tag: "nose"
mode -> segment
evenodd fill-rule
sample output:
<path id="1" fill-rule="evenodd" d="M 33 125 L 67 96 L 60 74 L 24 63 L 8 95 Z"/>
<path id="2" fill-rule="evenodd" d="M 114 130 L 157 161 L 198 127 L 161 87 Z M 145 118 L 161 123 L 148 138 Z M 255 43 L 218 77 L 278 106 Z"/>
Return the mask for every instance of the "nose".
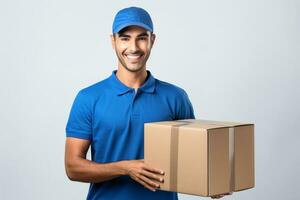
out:
<path id="1" fill-rule="evenodd" d="M 136 40 L 131 40 L 131 42 L 129 44 L 129 48 L 130 52 L 135 52 L 139 49 L 138 48 Z"/>

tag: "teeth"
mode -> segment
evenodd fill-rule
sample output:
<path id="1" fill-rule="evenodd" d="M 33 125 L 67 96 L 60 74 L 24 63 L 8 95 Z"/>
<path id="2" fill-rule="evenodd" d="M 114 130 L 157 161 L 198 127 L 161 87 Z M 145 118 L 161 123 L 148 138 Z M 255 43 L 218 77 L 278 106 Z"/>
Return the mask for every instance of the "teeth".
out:
<path id="1" fill-rule="evenodd" d="M 137 59 L 141 56 L 139 55 L 128 55 L 126 56 L 130 59 Z"/>

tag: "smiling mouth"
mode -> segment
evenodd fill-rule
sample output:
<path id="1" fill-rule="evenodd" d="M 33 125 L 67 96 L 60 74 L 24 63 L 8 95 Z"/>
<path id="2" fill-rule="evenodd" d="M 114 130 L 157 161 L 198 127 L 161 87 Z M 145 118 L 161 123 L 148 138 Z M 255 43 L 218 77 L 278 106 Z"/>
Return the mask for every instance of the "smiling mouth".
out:
<path id="1" fill-rule="evenodd" d="M 142 58 L 143 54 L 125 54 L 125 57 L 130 61 L 134 61 L 132 62 L 138 61 Z"/>

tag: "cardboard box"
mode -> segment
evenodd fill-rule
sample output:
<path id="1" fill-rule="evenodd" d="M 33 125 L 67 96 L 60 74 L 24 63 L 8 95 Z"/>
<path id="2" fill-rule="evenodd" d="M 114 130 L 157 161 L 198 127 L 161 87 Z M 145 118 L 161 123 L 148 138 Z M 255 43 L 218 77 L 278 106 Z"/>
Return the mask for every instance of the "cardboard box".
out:
<path id="1" fill-rule="evenodd" d="M 202 120 L 180 120 L 176 121 L 168 121 L 149 123 L 144 123 L 144 158 L 146 163 L 152 166 L 165 171 L 164 181 L 159 189 L 163 190 L 203 196 L 210 196 L 248 189 L 254 187 L 254 124 L 229 122 L 225 122 Z"/>

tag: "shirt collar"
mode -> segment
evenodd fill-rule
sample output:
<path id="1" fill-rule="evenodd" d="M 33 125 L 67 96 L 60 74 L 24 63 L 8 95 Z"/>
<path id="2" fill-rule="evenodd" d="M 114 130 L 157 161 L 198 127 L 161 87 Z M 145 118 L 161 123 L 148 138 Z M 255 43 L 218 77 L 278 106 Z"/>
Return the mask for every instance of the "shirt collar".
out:
<path id="1" fill-rule="evenodd" d="M 117 95 L 122 95 L 130 91 L 132 91 L 135 89 L 125 85 L 117 78 L 116 74 L 117 70 L 114 70 L 109 78 L 114 90 L 115 90 Z M 138 90 L 139 90 L 146 93 L 153 93 L 155 90 L 155 79 L 149 70 L 147 70 L 147 77 L 144 83 Z"/>

